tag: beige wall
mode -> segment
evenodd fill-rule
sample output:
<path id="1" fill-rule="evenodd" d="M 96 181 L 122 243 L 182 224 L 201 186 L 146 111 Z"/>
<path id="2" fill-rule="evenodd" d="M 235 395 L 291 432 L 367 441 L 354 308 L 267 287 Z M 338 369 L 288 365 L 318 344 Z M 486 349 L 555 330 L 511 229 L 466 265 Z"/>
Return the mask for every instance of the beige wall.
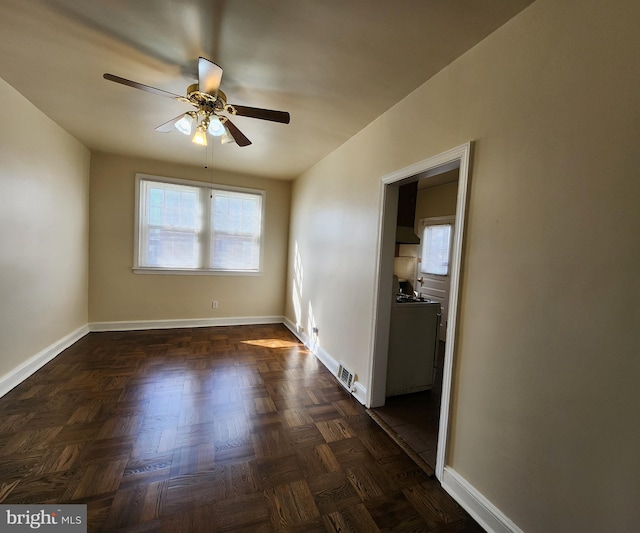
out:
<path id="1" fill-rule="evenodd" d="M 640 83 L 637 55 L 640 44 L 640 4 L 635 0 L 539 0 L 300 177 L 294 184 L 287 317 L 305 323 L 312 307 L 322 349 L 351 367 L 366 386 L 370 377 L 374 274 L 380 213 L 380 177 L 471 140 L 476 144 L 471 172 L 450 435 L 447 464 L 525 532 L 633 531 L 640 521 L 637 497 L 640 492 L 640 424 L 638 420 L 640 361 L 640 246 L 640 183 L 638 166 Z M 294 279 L 294 272 L 303 271 L 301 284 Z M 295 250 L 301 267 L 294 270 Z"/>
<path id="2" fill-rule="evenodd" d="M 88 257 L 88 227 L 89 151 L 43 114 L 10 86 L 0 79 L 0 269 L 0 381 L 35 355 L 87 325 Z"/>
<path id="3" fill-rule="evenodd" d="M 248 317 L 282 317 L 284 308 L 285 279 L 291 183 L 219 171 L 215 172 L 212 182 L 266 190 L 266 207 L 264 249 L 264 272 L 258 276 L 133 274 L 133 256 L 135 173 L 142 173 L 210 182 L 212 178 L 208 170 L 201 168 L 99 153 L 94 153 L 91 162 L 91 205 L 89 319 L 90 323 L 148 320 Z M 212 300 L 219 301 L 219 309 L 212 309 Z"/>
<path id="4" fill-rule="evenodd" d="M 416 222 L 423 218 L 450 216 L 456 215 L 456 204 L 458 185 L 456 182 L 423 189 L 418 191 L 416 207 Z"/>

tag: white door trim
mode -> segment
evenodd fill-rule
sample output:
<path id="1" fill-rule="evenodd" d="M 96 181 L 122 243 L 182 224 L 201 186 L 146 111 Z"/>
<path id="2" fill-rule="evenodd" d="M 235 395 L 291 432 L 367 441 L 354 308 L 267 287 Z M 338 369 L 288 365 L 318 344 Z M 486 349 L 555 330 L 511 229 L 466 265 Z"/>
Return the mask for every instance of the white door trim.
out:
<path id="1" fill-rule="evenodd" d="M 390 316 L 392 296 L 392 280 L 398 188 L 392 185 L 407 183 L 437 175 L 459 167 L 459 176 L 451 264 L 450 297 L 448 317 L 448 340 L 446 344 L 443 377 L 441 409 L 438 438 L 436 466 L 436 476 L 442 482 L 446 460 L 446 454 L 450 409 L 453 361 L 456 337 L 463 238 L 472 142 L 462 145 L 381 177 L 379 232 L 377 248 L 377 261 L 374 283 L 374 307 L 371 343 L 373 347 L 369 375 L 367 406 L 374 407 L 384 405 L 385 398 Z"/>

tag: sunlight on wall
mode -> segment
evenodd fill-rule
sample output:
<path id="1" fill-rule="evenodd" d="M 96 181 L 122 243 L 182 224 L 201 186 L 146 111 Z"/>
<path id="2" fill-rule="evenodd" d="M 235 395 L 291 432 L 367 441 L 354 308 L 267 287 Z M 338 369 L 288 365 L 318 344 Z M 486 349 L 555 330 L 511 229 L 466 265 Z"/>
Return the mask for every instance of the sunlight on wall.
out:
<path id="1" fill-rule="evenodd" d="M 308 311 L 306 321 L 306 325 L 303 325 L 302 305 L 303 275 L 303 266 L 299 248 L 297 241 L 294 244 L 294 257 L 292 289 L 292 301 L 294 309 L 296 323 L 295 324 L 298 333 L 306 333 L 306 340 L 304 341 L 309 350 L 315 354 L 320 345 L 313 308 L 310 301 L 308 305 Z"/>
<path id="2" fill-rule="evenodd" d="M 319 341 L 319 337 L 315 320 L 313 308 L 311 302 L 309 302 L 308 308 L 307 329 L 309 341 L 308 342 L 308 346 L 311 351 L 315 353 L 320 344 Z"/>
<path id="3" fill-rule="evenodd" d="M 296 321 L 296 328 L 300 329 L 301 323 L 301 308 L 302 294 L 303 272 L 302 262 L 299 251 L 297 240 L 294 245 L 294 268 L 293 285 L 292 296 Z"/>

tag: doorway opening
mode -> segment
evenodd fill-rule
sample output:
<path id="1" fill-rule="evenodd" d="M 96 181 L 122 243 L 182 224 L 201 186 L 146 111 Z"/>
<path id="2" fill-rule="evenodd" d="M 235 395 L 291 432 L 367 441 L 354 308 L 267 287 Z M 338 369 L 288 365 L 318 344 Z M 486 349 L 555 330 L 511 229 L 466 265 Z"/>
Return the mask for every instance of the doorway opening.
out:
<path id="1" fill-rule="evenodd" d="M 462 252 L 470 160 L 472 145 L 468 143 L 392 173 L 381 178 L 381 211 L 378 246 L 378 257 L 375 301 L 376 305 L 374 317 L 372 345 L 373 349 L 367 405 L 371 408 L 382 407 L 386 403 L 387 373 L 392 303 L 395 299 L 394 290 L 394 259 L 397 250 L 396 235 L 399 187 L 416 181 L 423 185 L 434 185 L 455 170 L 458 181 L 450 256 L 448 310 L 441 320 L 446 321 L 446 343 L 440 343 L 440 356 L 435 359 L 441 361 L 440 377 L 436 372 L 436 379 L 441 378 L 441 386 L 434 382 L 434 388 L 440 387 L 435 472 L 438 479 L 442 480 L 446 458 L 446 452 L 457 322 Z"/>

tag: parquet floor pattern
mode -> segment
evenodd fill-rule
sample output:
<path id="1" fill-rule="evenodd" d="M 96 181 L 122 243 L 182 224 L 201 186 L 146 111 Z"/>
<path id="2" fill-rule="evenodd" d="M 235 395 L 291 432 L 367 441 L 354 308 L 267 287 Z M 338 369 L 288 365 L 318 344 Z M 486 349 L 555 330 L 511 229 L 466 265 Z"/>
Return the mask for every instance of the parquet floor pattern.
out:
<path id="1" fill-rule="evenodd" d="M 364 409 L 282 324 L 126 332 L 90 333 L 0 399 L 0 503 L 86 503 L 89 532 L 303 532 L 326 531 L 359 532 L 396 531 L 481 532 L 481 528 L 369 418 Z"/>

